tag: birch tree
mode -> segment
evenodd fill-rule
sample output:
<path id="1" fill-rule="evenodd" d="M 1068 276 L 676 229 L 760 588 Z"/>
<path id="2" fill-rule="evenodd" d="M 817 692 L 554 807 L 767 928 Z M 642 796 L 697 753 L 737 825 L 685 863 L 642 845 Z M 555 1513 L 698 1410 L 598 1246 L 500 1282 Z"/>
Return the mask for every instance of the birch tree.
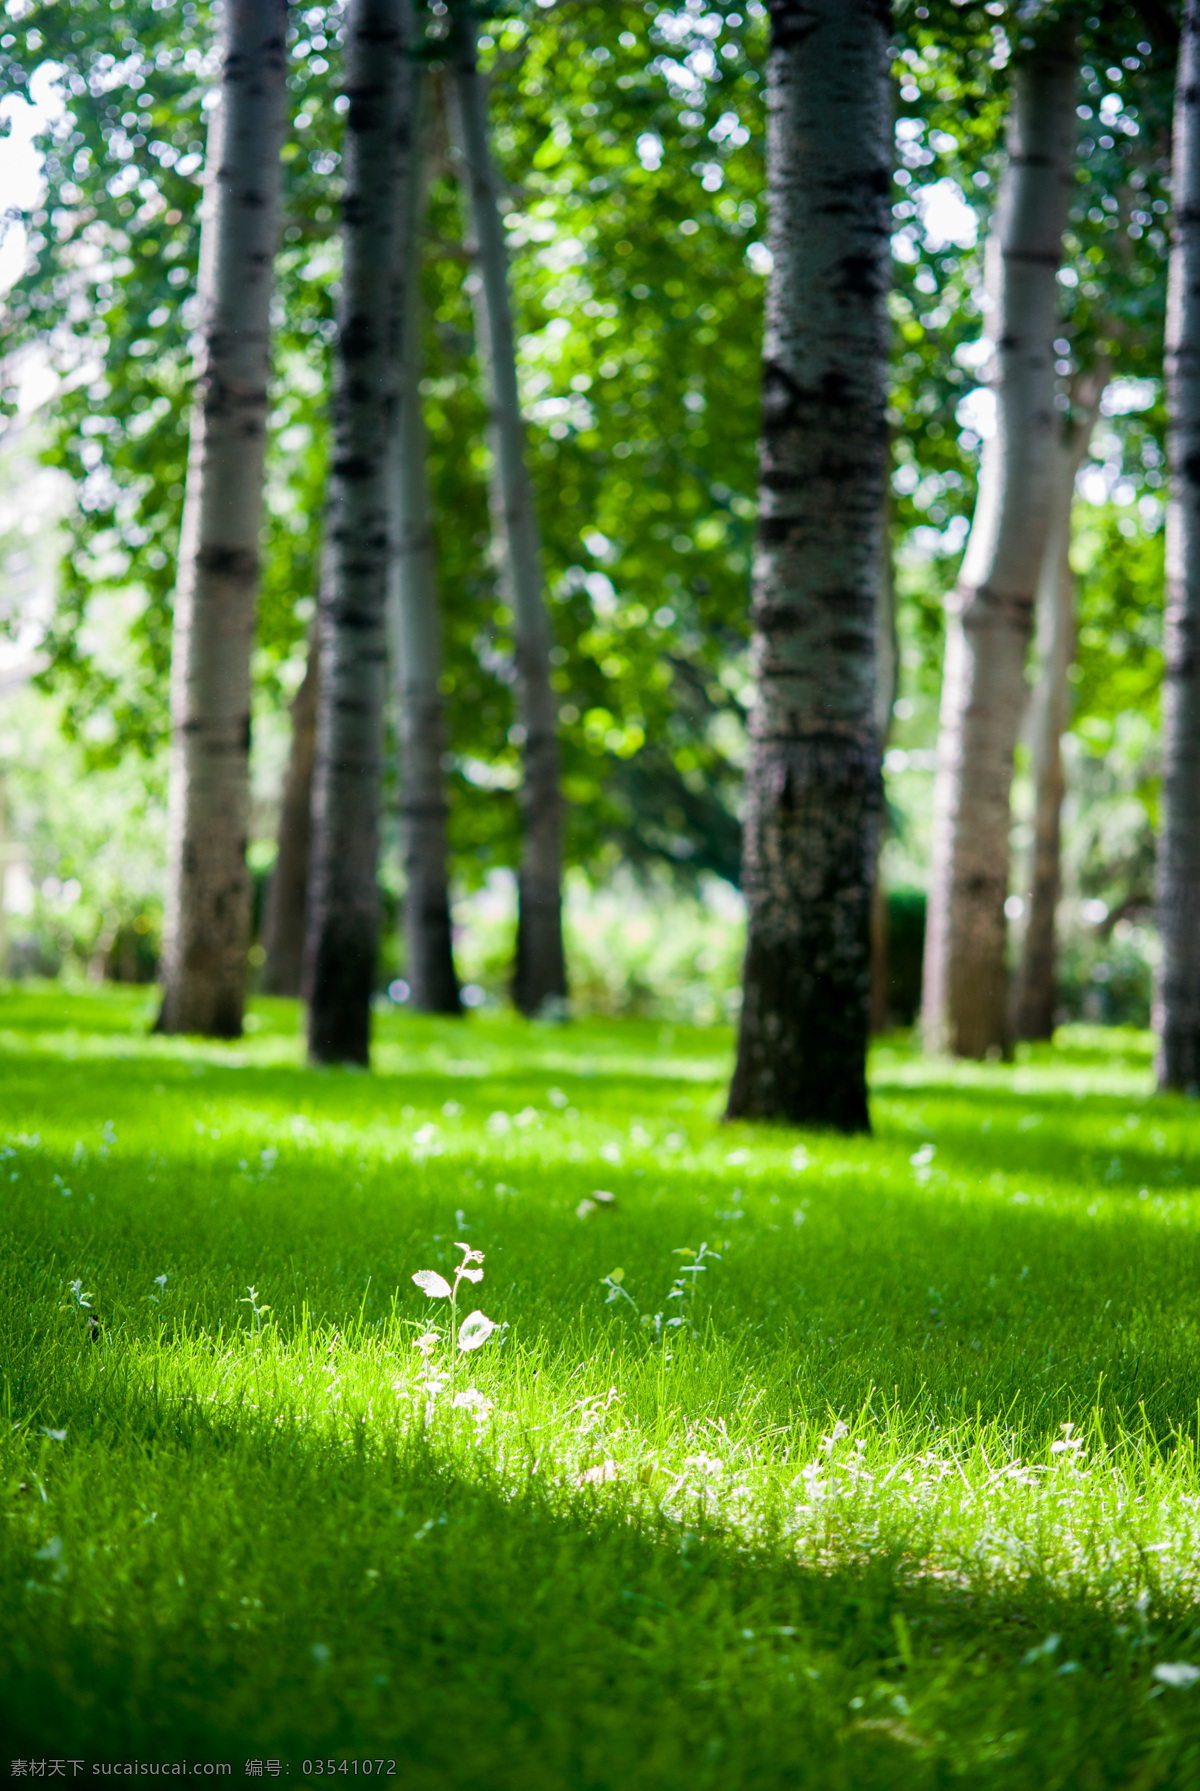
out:
<path id="1" fill-rule="evenodd" d="M 521 856 L 518 873 L 518 924 L 514 995 L 518 1009 L 529 1016 L 562 1008 L 567 993 L 561 917 L 562 807 L 556 701 L 550 682 L 551 631 L 545 605 L 540 534 L 533 490 L 525 460 L 525 435 L 518 394 L 515 346 L 503 225 L 497 201 L 497 178 L 489 150 L 484 87 L 477 67 L 476 30 L 468 0 L 451 0 L 453 27 L 449 49 L 453 69 L 455 122 L 477 267 L 472 294 L 479 363 L 489 409 L 492 458 L 489 499 L 502 591 L 514 615 L 516 646 L 516 702 L 523 757 Z"/>
<path id="2" fill-rule="evenodd" d="M 307 896 L 312 834 L 311 813 L 319 686 L 319 640 L 315 632 L 310 640 L 304 676 L 291 705 L 292 733 L 280 813 L 277 856 L 268 887 L 263 937 L 266 954 L 262 986 L 268 994 L 293 997 L 301 994 L 308 905 Z"/>
<path id="3" fill-rule="evenodd" d="M 1009 880 L 1010 794 L 1015 746 L 1028 695 L 1025 673 L 1035 598 L 1052 517 L 1052 468 L 1058 431 L 1053 342 L 1057 329 L 1057 277 L 1072 178 L 1077 63 L 1071 26 L 1059 24 L 1014 68 L 1007 162 L 993 230 L 990 334 L 996 345 L 996 430 L 983 452 L 975 514 L 957 586 L 946 602 L 946 629 L 923 993 L 923 1029 L 927 1047 L 974 1058 L 1007 1048 L 1004 904 Z"/>
<path id="4" fill-rule="evenodd" d="M 742 885 L 749 909 L 743 1009 L 728 1115 L 867 1128 L 865 1068 L 870 980 L 870 917 L 881 787 L 876 721 L 875 615 L 880 576 L 885 468 L 886 294 L 889 262 L 891 129 L 886 12 L 871 0 L 776 0 L 767 68 L 769 245 L 774 261 L 767 288 L 759 478 L 760 518 L 752 601 L 755 690 L 746 792 Z"/>
<path id="5" fill-rule="evenodd" d="M 344 148 L 343 269 L 334 370 L 333 437 L 320 617 L 321 670 L 305 978 L 308 997 L 308 1050 L 312 1062 L 368 1062 L 371 999 L 375 975 L 379 928 L 377 870 L 386 675 L 386 611 L 389 568 L 390 444 L 396 421 L 396 352 L 400 313 L 396 256 L 402 182 L 407 178 L 411 141 L 410 0 L 350 0 L 345 25 L 345 90 L 349 101 Z"/>
<path id="6" fill-rule="evenodd" d="M 1061 431 L 1049 472 L 1053 509 L 1036 601 L 1039 673 L 1029 704 L 1028 735 L 1034 791 L 1033 836 L 1025 911 L 1026 922 L 1012 996 L 1012 1036 L 1022 1039 L 1048 1039 L 1053 1035 L 1057 996 L 1056 914 L 1061 888 L 1061 812 L 1065 789 L 1061 742 L 1069 717 L 1070 698 L 1069 671 L 1074 657 L 1076 630 L 1076 579 L 1070 560 L 1071 522 L 1076 476 L 1086 454 L 1109 371 L 1106 361 L 1079 379 L 1074 392 L 1070 419 Z"/>
<path id="7" fill-rule="evenodd" d="M 1157 898 L 1162 957 L 1156 1004 L 1156 1026 L 1160 1036 L 1158 1083 L 1164 1089 L 1200 1092 L 1200 0 L 1183 0 L 1172 155 L 1174 217 L 1169 268 L 1166 359 L 1170 488 L 1167 516 L 1167 597 L 1164 634 L 1163 742 L 1164 762 L 1163 820 L 1159 849 Z"/>
<path id="8" fill-rule="evenodd" d="M 221 85 L 209 128 L 198 294 L 200 312 L 198 385 L 191 430 L 173 626 L 168 871 L 160 1030 L 235 1037 L 241 1033 L 252 895 L 245 853 L 249 812 L 250 661 L 257 593 L 268 392 L 270 307 L 278 222 L 285 97 L 286 0 L 228 0 L 221 17 Z"/>
<path id="9" fill-rule="evenodd" d="M 421 395 L 420 241 L 425 189 L 417 131 L 404 211 L 401 261 L 411 288 L 404 314 L 400 358 L 400 407 L 392 472 L 396 545 L 391 596 L 392 628 L 401 753 L 401 833 L 406 884 L 405 901 L 406 973 L 416 1011 L 455 1014 L 462 1010 L 454 963 L 447 872 L 447 807 L 443 761 L 445 746 L 444 702 L 441 690 L 443 646 L 435 545 L 427 477 L 427 442 Z M 421 117 L 420 72 L 414 71 L 413 116 Z"/>

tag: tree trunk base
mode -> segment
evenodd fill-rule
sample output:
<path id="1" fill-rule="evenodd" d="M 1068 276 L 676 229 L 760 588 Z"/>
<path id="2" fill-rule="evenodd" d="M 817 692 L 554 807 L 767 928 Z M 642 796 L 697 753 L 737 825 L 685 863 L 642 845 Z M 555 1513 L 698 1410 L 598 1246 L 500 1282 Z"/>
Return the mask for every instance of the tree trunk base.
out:
<path id="1" fill-rule="evenodd" d="M 811 974 L 793 949 L 758 945 L 748 949 L 745 980 L 747 995 L 736 1066 L 724 1118 L 774 1121 L 858 1133 L 871 1131 L 865 1073 L 866 1002 L 844 1003 L 830 981 Z"/>
<path id="2" fill-rule="evenodd" d="M 837 738 L 800 743 L 761 742 L 750 760 L 744 880 L 749 910 L 738 1055 L 725 1117 L 773 1120 L 857 1132 L 869 1131 L 866 1062 L 871 986 L 870 927 L 880 790 L 877 756 L 870 745 Z"/>
<path id="3" fill-rule="evenodd" d="M 410 1006 L 417 1012 L 454 1017 L 463 1015 L 460 987 L 453 959 L 452 930 L 444 883 L 428 891 L 416 890 L 410 898 L 407 915 L 408 979 L 411 991 Z"/>
<path id="4" fill-rule="evenodd" d="M 519 875 L 517 947 L 513 994 L 515 1005 L 525 1017 L 560 1021 L 567 1018 L 567 989 L 563 943 L 560 893 L 556 880 L 536 878 L 526 871 Z"/>
<path id="5" fill-rule="evenodd" d="M 235 1040 L 243 1037 L 243 999 L 240 991 L 224 1000 L 185 1003 L 165 996 L 151 1033 L 166 1036 L 188 1036 Z"/>
<path id="6" fill-rule="evenodd" d="M 366 1067 L 369 1063 L 370 1028 L 370 1000 L 375 978 L 374 931 L 361 926 L 339 926 L 331 916 L 319 936 L 318 956 L 308 983 L 315 992 L 310 998 L 308 1020 L 308 1058 L 313 1065 L 349 1064 Z"/>

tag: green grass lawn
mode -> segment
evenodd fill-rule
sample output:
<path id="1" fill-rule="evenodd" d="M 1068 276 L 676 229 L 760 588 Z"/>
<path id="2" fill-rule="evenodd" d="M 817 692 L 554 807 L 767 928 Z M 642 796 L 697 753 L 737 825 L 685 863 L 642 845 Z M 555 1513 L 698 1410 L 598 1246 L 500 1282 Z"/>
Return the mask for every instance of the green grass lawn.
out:
<path id="1" fill-rule="evenodd" d="M 260 1001 L 237 1047 L 147 1037 L 148 992 L 0 989 L 0 1188 L 3 1192 L 0 1706 L 11 1759 L 106 1762 L 278 1760 L 293 1781 L 393 1762 L 405 1788 L 796 1787 L 1200 1787 L 1200 1233 L 1200 1108 L 1152 1095 L 1148 1037 L 1076 1027 L 1012 1067 L 930 1064 L 899 1044 L 875 1051 L 873 1139 L 719 1123 L 730 1036 L 629 1021 L 544 1029 L 496 1015 L 449 1022 L 381 1015 L 374 1074 L 305 1070 L 294 1005 Z M 447 1302 L 424 1297 L 413 1272 L 452 1273 L 458 1239 L 484 1254 L 484 1279 L 461 1293 L 503 1327 L 479 1350 L 450 1359 Z"/>

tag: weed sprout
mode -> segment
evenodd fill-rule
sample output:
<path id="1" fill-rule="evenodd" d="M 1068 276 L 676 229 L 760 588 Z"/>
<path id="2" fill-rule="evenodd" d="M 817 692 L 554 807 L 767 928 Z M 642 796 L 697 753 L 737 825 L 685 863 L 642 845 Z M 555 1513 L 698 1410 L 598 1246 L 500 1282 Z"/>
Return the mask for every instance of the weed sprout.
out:
<path id="1" fill-rule="evenodd" d="M 271 1311 L 270 1305 L 259 1305 L 258 1300 L 258 1292 L 254 1286 L 248 1286 L 248 1295 L 239 1301 L 240 1304 L 247 1304 L 251 1307 L 252 1325 L 253 1332 L 257 1335 L 261 1335 L 263 1328 L 263 1320 Z"/>
<path id="2" fill-rule="evenodd" d="M 676 1300 L 681 1302 L 675 1315 L 667 1318 L 662 1311 L 642 1314 L 637 1304 L 624 1285 L 624 1269 L 618 1267 L 600 1281 L 607 1290 L 605 1304 L 625 1300 L 639 1316 L 643 1326 L 653 1326 L 656 1337 L 661 1338 L 664 1329 L 677 1328 L 687 1325 L 695 1336 L 695 1302 L 699 1276 L 707 1272 L 708 1264 L 722 1260 L 720 1254 L 709 1249 L 703 1241 L 697 1251 L 685 1246 L 673 1253 L 692 1258 L 691 1262 L 681 1266 L 667 1296 L 667 1301 Z"/>
<path id="3" fill-rule="evenodd" d="M 693 1258 L 692 1262 L 683 1265 L 668 1295 L 668 1300 L 680 1300 L 679 1316 L 666 1322 L 675 1325 L 683 1323 L 685 1310 L 687 1321 L 694 1334 L 695 1302 L 699 1276 L 706 1272 L 709 1263 L 722 1260 L 720 1254 L 709 1250 L 707 1243 L 702 1242 L 697 1251 L 687 1247 L 675 1250 L 675 1254 Z M 688 1282 L 683 1281 L 684 1276 L 691 1277 Z"/>
<path id="4" fill-rule="evenodd" d="M 635 1312 L 639 1310 L 636 1303 L 623 1285 L 624 1279 L 624 1269 L 618 1266 L 610 1274 L 602 1278 L 601 1283 L 607 1290 L 605 1303 L 614 1303 L 622 1298 L 633 1307 Z"/>
<path id="5" fill-rule="evenodd" d="M 460 1283 L 464 1280 L 477 1284 L 484 1278 L 483 1253 L 457 1240 L 454 1247 L 463 1252 L 462 1260 L 456 1267 L 452 1284 L 435 1270 L 421 1270 L 412 1275 L 413 1282 L 431 1299 L 447 1299 L 450 1303 L 449 1341 L 451 1354 L 451 1379 L 452 1393 L 458 1355 L 479 1349 L 498 1330 L 498 1325 L 479 1309 L 473 1310 L 460 1323 L 456 1314 Z M 430 1330 L 421 1335 L 416 1344 L 427 1363 L 442 1340 L 438 1332 Z M 428 1384 L 436 1394 L 441 1383 L 432 1381 Z M 452 1406 L 459 1406 L 463 1399 L 452 1396 Z"/>

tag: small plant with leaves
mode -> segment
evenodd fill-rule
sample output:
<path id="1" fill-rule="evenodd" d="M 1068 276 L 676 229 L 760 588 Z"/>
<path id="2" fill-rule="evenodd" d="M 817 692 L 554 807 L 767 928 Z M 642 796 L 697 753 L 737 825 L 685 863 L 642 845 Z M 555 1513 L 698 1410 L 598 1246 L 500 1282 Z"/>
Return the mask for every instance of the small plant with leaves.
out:
<path id="1" fill-rule="evenodd" d="M 606 1290 L 605 1304 L 624 1301 L 630 1305 L 644 1327 L 653 1327 L 656 1338 L 661 1338 L 665 1330 L 687 1326 L 695 1335 L 695 1306 L 699 1276 L 707 1272 L 709 1264 L 721 1261 L 721 1255 L 702 1242 L 697 1250 L 686 1246 L 673 1253 L 693 1259 L 679 1269 L 667 1296 L 667 1301 L 678 1301 L 679 1305 L 669 1318 L 663 1311 L 643 1314 L 624 1284 L 624 1270 L 618 1267 L 600 1281 Z"/>
<path id="2" fill-rule="evenodd" d="M 618 1266 L 608 1275 L 602 1278 L 601 1285 L 607 1289 L 605 1303 L 609 1304 L 623 1300 L 631 1306 L 635 1312 L 640 1311 L 632 1296 L 624 1286 L 625 1270 Z"/>
<path id="3" fill-rule="evenodd" d="M 84 1291 L 83 1280 L 79 1278 L 71 1281 L 69 1285 L 69 1291 L 72 1303 L 69 1309 L 87 1312 L 91 1309 L 93 1297 L 91 1293 Z"/>
<path id="4" fill-rule="evenodd" d="M 460 1322 L 458 1318 L 458 1300 L 460 1285 L 465 1280 L 477 1285 L 483 1278 L 483 1253 L 462 1242 L 456 1242 L 455 1247 L 463 1253 L 461 1262 L 456 1266 L 452 1283 L 435 1270 L 421 1270 L 412 1274 L 412 1280 L 430 1299 L 449 1300 L 450 1321 L 449 1326 L 450 1367 L 452 1392 L 458 1355 L 474 1352 L 482 1346 L 501 1328 L 479 1308 L 471 1311 Z M 438 1331 L 426 1330 L 416 1342 L 427 1364 L 442 1341 Z"/>
<path id="5" fill-rule="evenodd" d="M 264 1329 L 264 1320 L 268 1318 L 272 1310 L 269 1305 L 259 1303 L 258 1290 L 253 1286 L 249 1286 L 247 1295 L 237 1303 L 250 1305 L 251 1311 L 252 1328 L 254 1336 L 261 1336 Z M 165 1276 L 158 1283 L 165 1288 Z"/>
<path id="6" fill-rule="evenodd" d="M 678 1315 L 666 1323 L 676 1325 L 687 1323 L 690 1329 L 695 1333 L 695 1305 L 700 1276 L 706 1273 L 710 1263 L 722 1261 L 720 1254 L 709 1249 L 707 1242 L 702 1242 L 698 1250 L 685 1247 L 676 1250 L 674 1254 L 694 1259 L 681 1267 L 667 1297 L 668 1301 L 679 1300 Z M 685 1282 L 684 1277 L 691 1278 Z"/>

